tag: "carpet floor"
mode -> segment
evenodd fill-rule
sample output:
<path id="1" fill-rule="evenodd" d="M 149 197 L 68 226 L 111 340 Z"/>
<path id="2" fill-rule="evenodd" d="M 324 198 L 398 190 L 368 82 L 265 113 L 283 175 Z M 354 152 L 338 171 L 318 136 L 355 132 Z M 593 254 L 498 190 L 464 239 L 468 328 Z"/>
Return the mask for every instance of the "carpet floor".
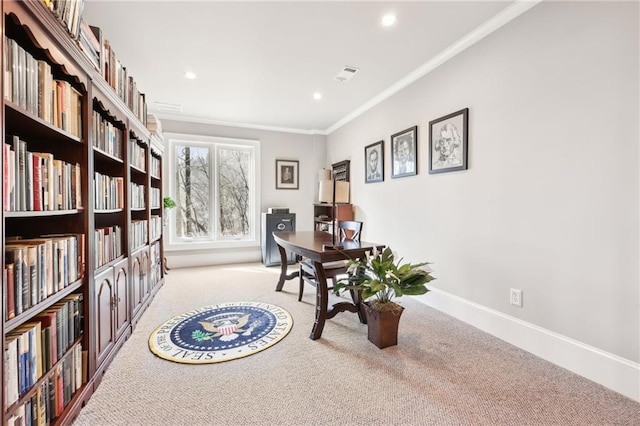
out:
<path id="1" fill-rule="evenodd" d="M 360 324 L 354 314 L 342 313 L 327 322 L 321 339 L 312 342 L 309 338 L 314 316 L 314 289 L 308 286 L 302 301 L 297 303 L 297 281 L 288 281 L 281 293 L 274 291 L 280 267 L 265 268 L 260 263 L 171 270 L 166 282 L 110 366 L 97 390 L 74 422 L 75 426 L 119 425 L 352 425 L 640 425 L 640 404 L 630 399 L 548 362 L 408 297 L 397 299 L 405 308 L 400 324 L 398 345 L 381 350 L 368 341 L 366 325 Z M 272 348 L 245 358 L 216 364 L 190 365 L 173 363 L 154 356 L 148 348 L 148 338 L 156 327 L 181 312 L 212 304 L 247 300 L 279 305 L 292 314 L 294 325 L 288 336 Z"/>

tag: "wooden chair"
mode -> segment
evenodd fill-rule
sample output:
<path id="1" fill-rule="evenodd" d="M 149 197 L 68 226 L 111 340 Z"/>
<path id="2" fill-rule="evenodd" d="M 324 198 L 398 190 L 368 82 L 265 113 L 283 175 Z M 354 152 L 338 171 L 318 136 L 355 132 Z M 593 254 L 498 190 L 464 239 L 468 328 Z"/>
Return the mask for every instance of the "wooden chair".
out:
<path id="1" fill-rule="evenodd" d="M 313 263 L 308 259 L 302 259 L 299 263 L 299 292 L 298 301 L 301 301 L 304 289 L 304 281 L 316 287 L 315 269 Z M 340 240 L 351 240 L 360 241 L 360 237 L 362 230 L 363 222 L 357 221 L 339 221 L 337 226 Z M 346 274 L 347 266 L 347 260 L 336 261 L 324 263 L 323 266 L 327 280 L 331 279 L 335 285 L 337 276 Z"/>

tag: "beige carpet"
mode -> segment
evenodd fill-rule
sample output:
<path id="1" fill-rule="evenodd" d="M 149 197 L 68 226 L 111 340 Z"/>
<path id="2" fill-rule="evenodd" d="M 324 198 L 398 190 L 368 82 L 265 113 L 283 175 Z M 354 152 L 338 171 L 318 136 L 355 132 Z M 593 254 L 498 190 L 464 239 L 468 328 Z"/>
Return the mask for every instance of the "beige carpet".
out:
<path id="1" fill-rule="evenodd" d="M 274 291 L 280 268 L 265 268 L 260 263 L 203 268 L 172 270 L 165 284 L 112 364 L 94 395 L 75 421 L 75 425 L 314 425 L 332 424 L 369 425 L 640 425 L 640 404 L 547 362 L 407 297 L 398 299 L 406 308 L 401 320 L 397 346 L 381 350 L 367 340 L 366 325 L 360 324 L 355 314 L 342 313 L 327 322 L 321 340 L 313 341 L 308 338 L 313 323 L 314 291 L 308 287 L 302 302 L 297 302 L 297 281 L 288 281 L 282 293 Z M 218 364 L 196 365 L 177 364 L 155 357 L 148 349 L 148 337 L 157 326 L 177 314 L 206 305 L 244 300 L 265 302 L 281 306 L 293 315 L 294 327 L 285 339 L 267 350 L 245 358 Z"/>

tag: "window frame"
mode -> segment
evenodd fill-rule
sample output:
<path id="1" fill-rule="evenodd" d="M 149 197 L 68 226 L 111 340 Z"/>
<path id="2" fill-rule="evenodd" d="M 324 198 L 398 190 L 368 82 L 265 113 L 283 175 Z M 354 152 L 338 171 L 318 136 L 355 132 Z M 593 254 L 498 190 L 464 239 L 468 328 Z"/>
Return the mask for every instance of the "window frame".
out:
<path id="1" fill-rule="evenodd" d="M 168 162 L 168 167 L 163 168 L 164 196 L 169 196 L 175 199 L 176 189 L 176 183 L 174 177 L 176 173 L 176 166 L 175 149 L 176 145 L 192 145 L 210 147 L 209 166 L 212 173 L 212 179 L 210 191 L 211 201 L 209 206 L 212 210 L 211 221 L 210 238 L 185 239 L 176 237 L 173 212 L 169 210 L 169 219 L 163 230 L 165 251 L 189 251 L 206 249 L 255 247 L 260 245 L 260 187 L 259 183 L 260 169 L 260 147 L 259 140 L 244 139 L 176 133 L 164 133 L 164 137 L 167 142 Z M 218 158 L 218 150 L 221 148 L 238 147 L 249 149 L 252 154 L 250 161 L 250 173 L 249 180 L 254 188 L 250 188 L 249 215 L 249 223 L 250 231 L 248 237 L 241 239 L 235 239 L 231 237 L 224 237 L 220 236 L 219 211 L 219 201 L 217 164 Z"/>

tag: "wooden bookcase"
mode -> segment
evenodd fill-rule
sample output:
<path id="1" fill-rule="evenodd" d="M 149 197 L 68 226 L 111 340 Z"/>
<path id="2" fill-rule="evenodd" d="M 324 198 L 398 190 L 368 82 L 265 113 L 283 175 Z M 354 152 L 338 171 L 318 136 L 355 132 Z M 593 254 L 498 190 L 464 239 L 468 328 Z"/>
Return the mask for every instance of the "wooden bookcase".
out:
<path id="1" fill-rule="evenodd" d="M 4 384 L 2 394 L 2 424 L 11 423 L 31 412 L 55 425 L 70 424 L 99 384 L 105 371 L 164 281 L 162 223 L 162 142 L 148 131 L 141 120 L 146 110 L 143 96 L 128 97 L 116 92 L 85 55 L 62 22 L 40 1 L 2 0 L 3 21 L 2 69 L 11 71 L 0 73 L 0 87 L 5 88 L 1 115 L 3 147 L 0 156 L 3 171 L 1 236 L 4 254 L 2 261 L 2 349 L 7 361 L 0 370 L 0 379 Z M 34 367 L 21 374 L 21 362 L 27 359 Z M 59 104 L 46 94 L 55 90 L 61 95 Z"/>
<path id="2" fill-rule="evenodd" d="M 314 230 L 319 231 L 332 232 L 333 214 L 332 204 L 326 203 L 318 203 L 314 205 Z M 336 220 L 353 220 L 354 218 L 353 208 L 352 204 L 344 204 L 336 204 Z"/>

